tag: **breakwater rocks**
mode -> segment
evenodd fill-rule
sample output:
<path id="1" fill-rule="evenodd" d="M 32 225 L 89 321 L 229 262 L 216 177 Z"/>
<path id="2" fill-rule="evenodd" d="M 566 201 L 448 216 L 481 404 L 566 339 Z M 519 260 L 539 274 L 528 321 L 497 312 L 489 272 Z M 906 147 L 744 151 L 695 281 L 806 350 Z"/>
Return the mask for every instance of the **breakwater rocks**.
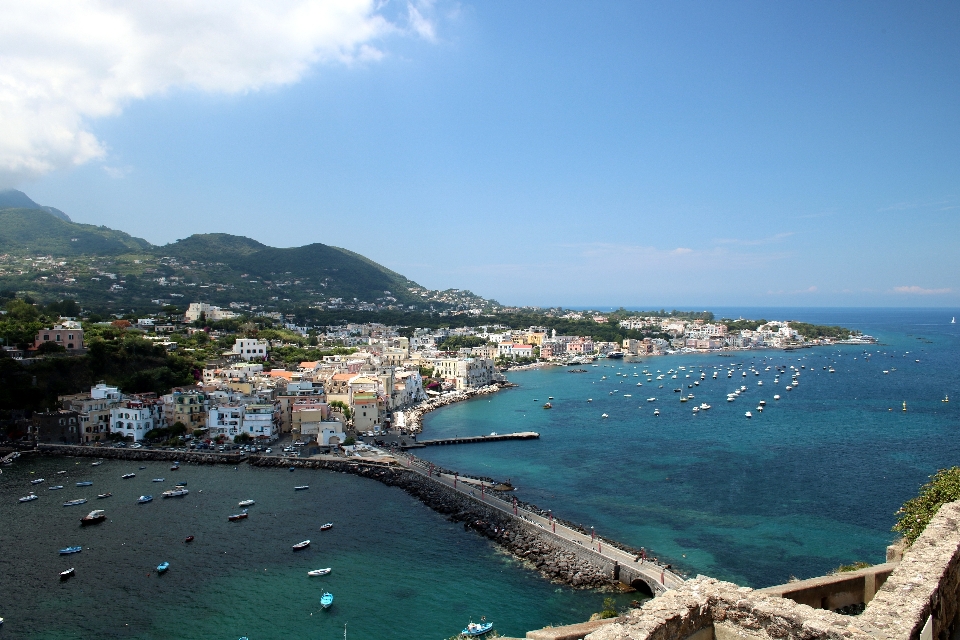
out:
<path id="1" fill-rule="evenodd" d="M 391 465 L 363 463 L 347 460 L 288 460 L 269 457 L 251 456 L 248 460 L 250 465 L 325 469 L 349 473 L 374 479 L 386 485 L 400 488 L 432 509 L 488 538 L 549 580 L 582 589 L 613 586 L 618 581 L 578 553 L 553 544 L 549 535 L 544 534 L 521 520 L 472 498 L 463 495 L 444 485 L 411 471 Z"/>
<path id="2" fill-rule="evenodd" d="M 410 431 L 418 433 L 422 430 L 422 419 L 425 414 L 453 403 L 463 401 L 475 397 L 495 393 L 503 388 L 517 386 L 507 382 L 493 384 L 475 389 L 453 392 L 426 401 L 409 410 L 403 412 L 405 420 L 404 428 Z"/>
<path id="3" fill-rule="evenodd" d="M 34 451 L 38 454 L 43 455 L 71 456 L 140 461 L 178 461 L 182 464 L 238 464 L 244 460 L 244 456 L 237 454 L 188 452 L 148 449 L 137 449 L 40 444 Z"/>

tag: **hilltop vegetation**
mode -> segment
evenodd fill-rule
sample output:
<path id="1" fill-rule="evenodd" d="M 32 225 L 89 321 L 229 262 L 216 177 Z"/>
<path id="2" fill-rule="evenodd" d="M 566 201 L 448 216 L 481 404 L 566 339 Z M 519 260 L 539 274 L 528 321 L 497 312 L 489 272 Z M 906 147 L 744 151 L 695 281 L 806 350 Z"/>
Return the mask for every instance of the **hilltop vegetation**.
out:
<path id="1" fill-rule="evenodd" d="M 36 204 L 20 191 L 0 192 L 0 289 L 12 290 L 44 302 L 69 298 L 77 300 L 85 309 L 106 313 L 155 310 L 166 303 L 184 307 L 193 300 L 224 306 L 236 301 L 245 310 L 285 310 L 295 306 L 335 308 L 408 310 L 413 309 L 441 310 L 466 304 L 486 306 L 488 302 L 466 291 L 434 292 L 357 253 L 320 243 L 290 248 L 274 248 L 249 238 L 224 233 L 198 234 L 158 247 L 143 239 L 110 228 L 75 223 L 58 210 Z"/>

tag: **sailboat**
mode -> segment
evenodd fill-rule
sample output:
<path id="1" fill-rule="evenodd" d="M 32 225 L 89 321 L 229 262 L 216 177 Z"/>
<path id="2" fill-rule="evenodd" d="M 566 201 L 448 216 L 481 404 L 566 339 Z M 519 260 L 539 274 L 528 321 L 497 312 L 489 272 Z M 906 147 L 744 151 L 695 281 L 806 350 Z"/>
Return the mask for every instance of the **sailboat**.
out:
<path id="1" fill-rule="evenodd" d="M 951 324 L 955 324 L 956 322 L 956 321 L 955 317 L 952 317 L 951 322 Z"/>

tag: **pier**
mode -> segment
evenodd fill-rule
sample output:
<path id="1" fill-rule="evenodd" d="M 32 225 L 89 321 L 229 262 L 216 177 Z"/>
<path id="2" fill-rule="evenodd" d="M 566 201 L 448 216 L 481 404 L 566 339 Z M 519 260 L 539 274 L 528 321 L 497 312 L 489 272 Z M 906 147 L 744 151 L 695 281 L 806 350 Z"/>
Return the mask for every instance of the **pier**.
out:
<path id="1" fill-rule="evenodd" d="M 420 440 L 413 445 L 407 445 L 401 448 L 410 448 L 419 445 L 424 446 L 445 445 L 500 441 L 538 439 L 540 434 L 536 432 L 519 432 L 515 433 L 477 436 L 469 436 Z"/>

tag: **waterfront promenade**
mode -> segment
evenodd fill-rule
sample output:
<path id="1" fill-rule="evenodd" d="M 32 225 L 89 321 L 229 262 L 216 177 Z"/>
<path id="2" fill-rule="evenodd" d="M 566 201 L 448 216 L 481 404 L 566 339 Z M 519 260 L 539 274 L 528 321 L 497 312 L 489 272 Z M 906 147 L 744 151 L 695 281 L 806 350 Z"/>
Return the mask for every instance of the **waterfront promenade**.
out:
<path id="1" fill-rule="evenodd" d="M 683 585 L 684 579 L 661 565 L 647 560 L 637 560 L 636 556 L 605 542 L 602 538 L 593 534 L 585 534 L 559 522 L 554 518 L 546 517 L 526 509 L 513 501 L 506 500 L 490 489 L 491 485 L 469 478 L 465 480 L 454 474 L 436 472 L 434 466 L 409 454 L 399 454 L 406 468 L 456 491 L 461 495 L 498 510 L 521 521 L 528 526 L 536 528 L 538 533 L 553 538 L 568 548 L 575 546 L 583 555 L 592 556 L 592 561 L 613 566 L 614 578 L 625 584 L 632 584 L 638 577 L 648 585 L 655 596 Z"/>

